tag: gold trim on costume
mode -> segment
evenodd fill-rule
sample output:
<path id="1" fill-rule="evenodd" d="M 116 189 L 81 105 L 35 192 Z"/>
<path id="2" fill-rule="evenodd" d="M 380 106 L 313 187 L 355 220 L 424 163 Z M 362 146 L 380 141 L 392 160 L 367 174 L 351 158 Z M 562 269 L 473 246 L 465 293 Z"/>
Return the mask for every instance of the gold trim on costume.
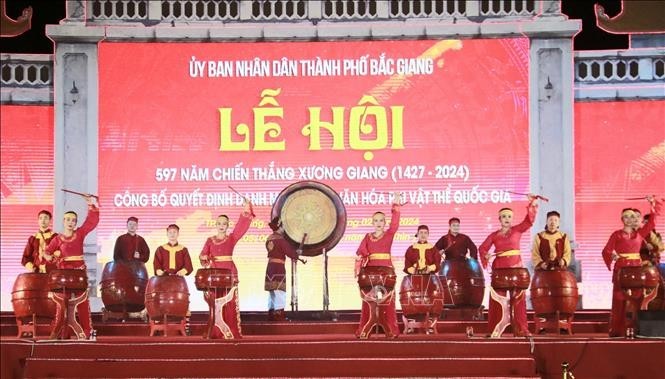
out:
<path id="1" fill-rule="evenodd" d="M 233 260 L 232 256 L 217 256 L 213 257 L 213 260 L 217 262 L 224 262 L 233 261 Z"/>
<path id="2" fill-rule="evenodd" d="M 84 261 L 84 256 L 82 255 L 78 255 L 76 256 L 68 256 L 63 258 L 63 261 Z"/>
<path id="3" fill-rule="evenodd" d="M 639 253 L 619 253 L 620 258 L 629 259 L 641 259 Z"/>
<path id="4" fill-rule="evenodd" d="M 368 258 L 371 260 L 390 260 L 391 258 L 391 254 L 389 253 L 373 253 L 368 256 Z"/>
<path id="5" fill-rule="evenodd" d="M 269 257 L 268 262 L 273 263 L 285 264 L 285 260 L 284 259 L 274 258 L 270 258 Z"/>
<path id="6" fill-rule="evenodd" d="M 516 249 L 515 250 L 511 250 L 500 252 L 495 255 L 498 257 L 504 257 L 511 256 L 520 255 L 520 250 Z"/>
<path id="7" fill-rule="evenodd" d="M 169 253 L 169 261 L 168 268 L 174 270 L 176 267 L 176 253 L 181 250 L 184 249 L 184 246 L 177 244 L 176 246 L 172 246 L 168 244 L 165 244 L 161 246 L 164 249 Z"/>

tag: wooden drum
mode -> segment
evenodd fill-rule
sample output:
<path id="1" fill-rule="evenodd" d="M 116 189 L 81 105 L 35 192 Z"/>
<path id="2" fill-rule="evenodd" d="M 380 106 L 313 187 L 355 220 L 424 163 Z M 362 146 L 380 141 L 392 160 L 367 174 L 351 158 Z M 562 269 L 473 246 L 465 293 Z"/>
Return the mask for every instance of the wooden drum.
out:
<path id="1" fill-rule="evenodd" d="M 144 263 L 140 261 L 134 260 L 126 261 L 120 260 L 109 262 L 105 265 L 100 282 L 102 300 L 106 310 L 113 312 L 141 312 L 145 307 L 145 292 L 148 279 L 148 274 Z"/>
<path id="2" fill-rule="evenodd" d="M 42 273 L 23 273 L 18 275 L 14 283 L 12 293 L 12 304 L 15 317 L 20 318 L 36 316 L 54 318 L 56 311 L 56 303 L 49 298 L 49 275 Z"/>
<path id="3" fill-rule="evenodd" d="M 496 268 L 492 270 L 491 281 L 491 286 L 496 290 L 525 290 L 529 288 L 530 280 L 530 274 L 526 268 Z"/>
<path id="4" fill-rule="evenodd" d="M 444 296 L 445 304 L 450 304 L 457 307 L 481 307 L 484 295 L 485 283 L 483 272 L 481 267 L 477 260 L 470 258 L 466 260 L 445 260 L 441 268 L 439 275 L 444 288 L 443 292 Z M 447 285 L 448 289 L 444 289 Z"/>
<path id="5" fill-rule="evenodd" d="M 537 270 L 534 274 L 533 280 L 531 284 L 531 299 L 534 311 L 538 315 L 554 314 L 558 311 L 561 316 L 574 314 L 578 301 L 578 291 L 576 277 L 572 272 L 565 270 L 557 270 L 551 271 Z"/>
<path id="6" fill-rule="evenodd" d="M 400 295 L 400 302 L 403 314 L 409 316 L 428 313 L 437 315 L 441 314 L 444 304 L 444 300 L 443 287 L 439 278 L 435 273 L 431 275 L 409 275 L 404 277 L 401 284 Z"/>
<path id="7" fill-rule="evenodd" d="M 158 319 L 165 316 L 182 317 L 184 318 L 187 314 L 189 305 L 189 294 L 187 284 L 183 277 L 173 275 L 171 276 L 153 276 L 147 283 L 145 295 L 145 305 L 147 312 L 151 319 Z"/>
<path id="8" fill-rule="evenodd" d="M 386 289 L 388 292 L 393 290 L 396 283 L 396 275 L 394 269 L 395 268 L 382 266 L 369 266 L 361 269 L 358 278 L 358 283 L 361 290 L 370 290 L 376 286 L 380 286 Z"/>
<path id="9" fill-rule="evenodd" d="M 66 291 L 86 291 L 88 287 L 87 275 L 86 270 L 74 269 L 56 269 L 48 273 L 49 277 L 48 285 L 50 290 L 55 292 Z"/>
<path id="10" fill-rule="evenodd" d="M 619 284 L 622 289 L 639 289 L 644 288 L 651 289 L 656 287 L 660 280 L 660 275 L 658 269 L 653 266 L 632 266 L 621 268 L 619 272 Z"/>
<path id="11" fill-rule="evenodd" d="M 217 268 L 202 268 L 196 271 L 195 282 L 196 288 L 201 291 L 220 289 L 229 289 L 238 284 L 238 278 L 233 274 L 232 270 Z"/>
<path id="12" fill-rule="evenodd" d="M 281 191 L 276 200 L 271 213 L 271 218 L 279 216 L 284 227 L 286 240 L 294 246 L 298 246 L 303 242 L 302 251 L 304 256 L 317 256 L 322 254 L 324 249 L 329 252 L 341 239 L 344 233 L 346 225 L 346 210 L 340 197 L 334 190 L 325 184 L 313 181 L 302 181 L 293 184 Z"/>

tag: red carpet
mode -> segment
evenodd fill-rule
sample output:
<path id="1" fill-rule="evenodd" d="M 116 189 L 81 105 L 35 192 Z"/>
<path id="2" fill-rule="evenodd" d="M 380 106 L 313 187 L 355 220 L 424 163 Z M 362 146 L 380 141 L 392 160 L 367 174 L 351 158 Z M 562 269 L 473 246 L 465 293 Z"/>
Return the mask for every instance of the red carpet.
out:
<path id="1" fill-rule="evenodd" d="M 208 341 L 200 338 L 205 314 L 193 315 L 192 332 L 200 335 L 185 337 L 147 337 L 147 325 L 141 321 L 94 323 L 99 335 L 97 341 L 40 341 L 20 340 L 15 337 L 16 329 L 9 314 L 2 314 L 2 378 L 81 377 L 402 377 L 528 377 L 561 378 L 561 363 L 567 361 L 577 378 L 659 378 L 665 376 L 661 358 L 665 356 L 665 341 L 640 339 L 631 340 L 606 338 L 606 331 L 599 335 L 594 329 L 606 329 L 606 321 L 598 320 L 607 313 L 581 313 L 574 328 L 577 334 L 571 337 L 537 336 L 531 340 L 508 337 L 492 340 L 484 338 L 484 322 L 452 320 L 442 322 L 437 335 L 403 335 L 396 340 L 388 340 L 378 334 L 366 341 L 357 340 L 352 335 L 356 313 L 348 312 L 339 315 L 339 321 L 295 321 L 272 324 L 260 321 L 261 314 L 243 314 L 244 339 L 237 341 Z M 477 337 L 466 338 L 465 327 L 472 325 Z M 652 363 L 645 364 L 645 357 Z"/>

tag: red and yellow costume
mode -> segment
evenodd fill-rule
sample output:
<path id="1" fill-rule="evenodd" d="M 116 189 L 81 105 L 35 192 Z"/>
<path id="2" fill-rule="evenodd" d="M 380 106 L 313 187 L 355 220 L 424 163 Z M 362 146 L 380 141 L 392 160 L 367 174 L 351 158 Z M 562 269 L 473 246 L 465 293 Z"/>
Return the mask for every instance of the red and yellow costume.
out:
<path id="1" fill-rule="evenodd" d="M 139 260 L 145 263 L 149 260 L 150 250 L 144 238 L 137 234 L 126 233 L 118 237 L 116 240 L 114 248 L 114 260 L 124 260 L 128 261 L 133 260 Z M 135 252 L 139 252 L 139 258 L 135 257 Z"/>
<path id="2" fill-rule="evenodd" d="M 179 244 L 173 245 L 170 243 L 160 246 L 156 249 L 153 263 L 155 274 L 157 270 L 161 270 L 165 273 L 162 275 L 176 275 L 180 270 L 185 269 L 186 271 L 186 275 L 189 275 L 193 270 L 191 259 L 187 248 Z"/>
<path id="3" fill-rule="evenodd" d="M 87 270 L 83 253 L 83 246 L 85 238 L 97 225 L 99 221 L 99 209 L 93 205 L 89 205 L 86 218 L 83 224 L 73 232 L 72 236 L 68 237 L 60 234 L 53 238 L 46 248 L 46 254 L 53 256 L 55 264 L 58 269 L 72 269 Z M 92 329 L 89 300 L 87 299 L 76 306 L 79 322 L 86 336 L 89 337 Z M 57 325 L 61 322 L 58 318 L 62 317 L 63 312 L 58 309 L 53 325 Z M 73 291 L 75 296 L 80 296 L 83 291 Z M 72 295 L 66 291 L 63 295 L 68 298 Z"/>
<path id="4" fill-rule="evenodd" d="M 566 234 L 557 230 L 553 233 L 546 231 L 539 232 L 534 238 L 532 249 L 532 262 L 536 270 L 541 270 L 546 269 L 551 265 L 555 264 L 560 260 L 564 267 L 568 266 L 572 258 L 572 252 L 569 239 Z"/>
<path id="5" fill-rule="evenodd" d="M 237 243 L 248 230 L 252 219 L 250 212 L 242 212 L 231 234 L 225 236 L 221 239 L 216 236 L 208 237 L 199 256 L 201 262 L 205 265 L 209 264 L 209 268 L 229 269 L 237 278 L 238 272 L 232 258 L 234 248 Z M 230 328 L 234 338 L 240 338 L 242 337 L 238 299 L 238 291 L 235 286 L 233 298 L 223 306 L 222 315 L 225 322 Z M 223 338 L 224 336 L 218 328 L 213 328 L 211 338 Z M 217 298 L 224 296 L 221 292 Z"/>
<path id="6" fill-rule="evenodd" d="M 655 227 L 655 219 L 658 214 L 659 206 L 654 211 L 646 224 L 641 228 L 635 231 L 627 232 L 623 229 L 617 230 L 612 233 L 602 252 L 602 257 L 608 269 L 612 271 L 613 253 L 618 255 L 613 268 L 613 291 L 609 336 L 626 336 L 626 297 L 622 290 L 618 281 L 619 271 L 624 267 L 641 266 L 642 262 L 639 251 L 645 239 Z"/>
<path id="7" fill-rule="evenodd" d="M 522 234 L 528 230 L 533 224 L 537 210 L 536 206 L 531 203 L 527 206 L 527 213 L 523 221 L 519 224 L 511 227 L 505 234 L 500 230 L 491 233 L 479 247 L 479 252 L 482 265 L 486 268 L 489 261 L 489 250 L 493 244 L 495 249 L 494 253 L 495 258 L 492 264 L 492 269 L 523 267 L 520 251 L 520 241 Z M 518 330 L 513 332 L 517 335 L 525 335 L 529 333 L 526 312 L 526 305 L 525 298 L 522 297 L 514 302 L 513 315 L 513 321 Z M 488 327 L 490 334 L 494 330 L 496 326 L 500 321 L 503 314 L 503 310 L 502 305 L 490 296 L 488 315 Z M 506 296 L 506 290 L 497 290 L 491 289 L 501 296 Z"/>
<path id="8" fill-rule="evenodd" d="M 376 237 L 371 233 L 366 234 L 364 238 L 361 242 L 356 254 L 361 257 L 363 267 L 381 266 L 386 267 L 393 267 L 391 259 L 391 249 L 395 233 L 397 232 L 400 221 L 400 205 L 393 204 L 391 210 L 391 219 L 389 228 L 380 237 Z M 383 312 L 382 319 L 386 322 L 387 326 L 390 330 L 385 331 L 387 335 L 398 336 L 399 332 L 396 315 L 394 290 L 389 293 L 389 298 L 386 302 L 385 306 L 380 307 L 380 312 Z M 355 335 L 360 336 L 362 332 L 371 319 L 370 312 L 370 306 L 364 299 L 366 294 L 360 294 L 363 299 L 362 304 L 360 322 Z"/>
<path id="9" fill-rule="evenodd" d="M 429 243 L 424 243 L 417 242 L 408 247 L 405 253 L 405 263 L 404 272 L 408 274 L 415 274 L 419 272 L 436 273 L 438 272 L 440 268 L 441 256 L 438 249 Z"/>
<path id="10" fill-rule="evenodd" d="M 435 247 L 443 253 L 446 259 L 465 260 L 468 252 L 471 258 L 477 259 L 477 247 L 467 235 L 460 233 L 453 235 L 450 231 L 445 235 L 443 236 L 436 242 Z"/>
<path id="11" fill-rule="evenodd" d="M 56 267 L 55 263 L 47 261 L 44 257 L 44 253 L 47 247 L 50 243 L 58 234 L 53 232 L 50 228 L 45 230 L 41 230 L 29 237 L 22 256 L 21 264 L 31 271 L 44 273 L 48 272 Z"/>

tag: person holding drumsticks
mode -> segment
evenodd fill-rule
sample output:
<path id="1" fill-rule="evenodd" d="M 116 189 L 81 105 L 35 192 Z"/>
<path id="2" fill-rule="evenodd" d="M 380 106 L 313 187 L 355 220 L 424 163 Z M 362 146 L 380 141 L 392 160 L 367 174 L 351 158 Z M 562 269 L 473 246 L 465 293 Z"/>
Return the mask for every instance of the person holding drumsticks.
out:
<path id="1" fill-rule="evenodd" d="M 366 234 L 357 251 L 358 257 L 356 261 L 356 277 L 362 267 L 380 266 L 393 268 L 391 257 L 391 249 L 394 237 L 399 227 L 400 220 L 401 196 L 400 192 L 395 192 L 393 202 L 391 209 L 391 217 L 390 226 L 385 231 L 386 221 L 384 212 L 377 212 L 372 215 L 372 224 L 374 228 L 374 232 Z M 399 331 L 396 314 L 394 290 L 386 295 L 390 297 L 386 305 L 381 307 L 381 312 L 385 312 L 382 318 L 387 325 L 388 330 L 385 330 L 386 336 L 390 338 L 395 338 L 399 335 Z M 367 325 L 371 320 L 370 310 L 371 308 L 367 301 L 363 300 L 359 325 L 355 334 L 359 338 L 368 338 L 370 333 L 371 325 Z"/>
<path id="2" fill-rule="evenodd" d="M 614 231 L 611 235 L 607 243 L 602 251 L 602 256 L 608 270 L 613 270 L 613 274 L 612 278 L 613 284 L 612 306 L 611 310 L 609 336 L 612 337 L 626 336 L 626 327 L 625 296 L 622 290 L 618 279 L 620 270 L 624 267 L 641 266 L 642 262 L 640 255 L 640 249 L 643 242 L 649 235 L 655 226 L 655 218 L 659 214 L 662 204 L 652 196 L 645 197 L 651 205 L 651 215 L 646 224 L 635 231 L 635 220 L 637 216 L 633 208 L 626 208 L 622 210 L 621 217 L 624 228 Z"/>
<path id="3" fill-rule="evenodd" d="M 202 266 L 208 268 L 230 269 L 232 273 L 237 279 L 238 271 L 232 257 L 234 248 L 237 243 L 249 229 L 253 217 L 252 206 L 251 202 L 246 198 L 242 207 L 244 207 L 233 229 L 232 233 L 228 234 L 229 222 L 229 218 L 226 214 L 218 216 L 216 222 L 217 234 L 207 239 L 199 256 L 200 261 Z M 224 321 L 230 328 L 234 338 L 242 338 L 239 309 L 238 296 L 237 287 L 234 292 L 232 300 L 225 304 L 222 312 Z M 210 338 L 225 338 L 224 334 L 218 328 L 214 327 Z"/>
<path id="4" fill-rule="evenodd" d="M 99 209 L 96 203 L 97 197 L 83 193 L 83 195 L 88 205 L 88 212 L 85 220 L 81 226 L 77 228 L 77 223 L 78 217 L 75 211 L 66 211 L 63 218 L 64 231 L 53 239 L 45 249 L 44 256 L 47 261 L 53 261 L 58 269 L 71 269 L 86 270 L 83 247 L 85 238 L 97 225 L 99 221 Z M 76 307 L 80 325 L 86 337 L 90 338 L 92 329 L 92 325 L 89 300 L 87 298 Z M 59 325 L 64 313 L 58 310 L 53 325 Z M 52 339 L 57 338 L 58 330 L 53 330 L 50 337 Z M 65 338 L 68 338 L 69 328 L 66 328 L 65 334 Z M 81 296 L 80 292 L 74 296 Z M 70 294 L 64 294 L 66 297 Z M 61 306 L 56 302 L 57 306 Z"/>
<path id="5" fill-rule="evenodd" d="M 482 266 L 486 269 L 493 254 L 493 256 L 492 269 L 511 268 L 518 268 L 523 267 L 520 251 L 520 241 L 522 234 L 532 226 L 536 216 L 538 195 L 527 194 L 528 199 L 527 212 L 523 221 L 515 226 L 512 225 L 513 217 L 513 210 L 509 208 L 502 208 L 499 212 L 500 229 L 490 234 L 479 247 L 479 253 Z M 488 328 L 491 337 L 499 337 L 503 332 L 500 327 L 500 322 L 504 313 L 503 305 L 490 295 L 488 315 Z M 530 336 L 528 329 L 525 298 L 516 299 L 514 303 L 513 325 L 517 330 L 513 330 L 514 336 Z M 505 298 L 507 291 L 491 288 L 489 290 Z M 488 252 L 493 244 L 495 249 L 492 255 Z"/>

